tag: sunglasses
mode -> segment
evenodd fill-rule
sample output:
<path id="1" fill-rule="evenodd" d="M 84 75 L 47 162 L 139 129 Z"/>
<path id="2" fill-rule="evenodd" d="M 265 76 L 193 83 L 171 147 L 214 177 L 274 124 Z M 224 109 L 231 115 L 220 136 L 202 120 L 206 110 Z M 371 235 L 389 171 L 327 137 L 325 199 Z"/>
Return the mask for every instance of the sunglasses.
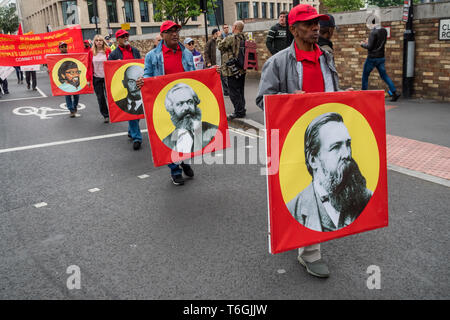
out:
<path id="1" fill-rule="evenodd" d="M 191 42 L 187 44 L 191 46 L 192 45 L 194 45 L 194 41 Z"/>

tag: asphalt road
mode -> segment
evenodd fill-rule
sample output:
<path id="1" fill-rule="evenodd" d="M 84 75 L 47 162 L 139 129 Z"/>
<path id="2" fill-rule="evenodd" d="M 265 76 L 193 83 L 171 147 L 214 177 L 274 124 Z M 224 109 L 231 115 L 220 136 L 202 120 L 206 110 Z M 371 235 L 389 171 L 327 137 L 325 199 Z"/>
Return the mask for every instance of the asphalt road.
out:
<path id="1" fill-rule="evenodd" d="M 195 177 L 180 188 L 171 184 L 168 167 L 155 168 L 152 163 L 147 133 L 143 134 L 144 142 L 142 150 L 134 151 L 126 135 L 126 124 L 103 124 L 94 95 L 82 96 L 79 102 L 86 106 L 79 118 L 71 119 L 67 113 L 51 116 L 62 112 L 47 110 L 47 120 L 36 114 L 20 115 L 28 110 L 20 107 L 50 108 L 58 110 L 64 101 L 64 97 L 51 97 L 47 74 L 39 73 L 38 86 L 43 93 L 27 91 L 25 85 L 16 85 L 15 77 L 10 76 L 10 94 L 0 100 L 0 299 L 301 299 L 450 299 L 449 238 L 449 188 L 392 171 L 388 171 L 389 209 L 389 227 L 323 243 L 323 255 L 330 265 L 331 277 L 325 280 L 312 277 L 297 263 L 295 251 L 272 255 L 268 253 L 266 179 L 261 173 L 264 163 L 194 165 Z M 233 150 L 241 154 L 257 149 L 258 139 L 241 132 L 232 132 Z M 379 266 L 381 273 L 381 289 L 367 289 L 368 266 Z M 79 266 L 81 289 L 67 289 L 67 267 Z M 224 152 L 214 155 L 218 162 L 229 157 Z M 45 207 L 33 206 L 45 202 Z M 253 89 L 255 82 L 247 82 Z M 231 106 L 227 97 L 227 110 Z"/>

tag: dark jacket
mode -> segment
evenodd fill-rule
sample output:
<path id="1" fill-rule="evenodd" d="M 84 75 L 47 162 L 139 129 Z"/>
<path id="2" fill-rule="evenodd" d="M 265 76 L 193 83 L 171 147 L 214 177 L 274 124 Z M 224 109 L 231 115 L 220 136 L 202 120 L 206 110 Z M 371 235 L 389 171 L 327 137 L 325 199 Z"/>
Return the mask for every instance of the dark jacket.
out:
<path id="1" fill-rule="evenodd" d="M 223 76 L 234 76 L 233 72 L 227 64 L 230 59 L 238 57 L 239 48 L 241 41 L 246 40 L 246 37 L 244 33 L 241 32 L 227 37 L 223 40 L 218 38 L 216 41 L 218 49 L 220 50 L 222 57 L 222 61 L 221 72 Z M 239 70 L 240 75 L 245 74 L 245 70 Z"/>
<path id="2" fill-rule="evenodd" d="M 207 41 L 204 53 L 204 56 L 206 61 L 206 65 L 210 64 L 212 65 L 216 65 L 216 39 L 212 38 Z"/>
<path id="3" fill-rule="evenodd" d="M 108 60 L 123 60 L 123 54 L 118 45 L 117 48 L 110 53 L 108 57 Z M 139 50 L 133 47 L 131 47 L 134 59 L 140 59 L 141 57 Z"/>
<path id="4" fill-rule="evenodd" d="M 277 24 L 271 27 L 268 33 L 266 41 L 266 45 L 268 49 L 271 53 L 273 55 L 289 46 L 289 44 L 287 40 L 287 32 L 288 28 L 287 26 L 283 27 L 278 22 Z"/>
<path id="5" fill-rule="evenodd" d="M 383 58 L 385 55 L 385 45 L 387 37 L 387 33 L 386 29 L 382 28 L 374 28 L 371 32 L 369 36 L 368 43 L 366 44 L 362 44 L 361 46 L 366 49 L 368 50 L 368 58 Z"/>
<path id="6" fill-rule="evenodd" d="M 318 44 L 321 49 L 330 53 L 333 54 L 333 43 L 329 40 L 323 37 L 319 36 L 318 43 Z"/>

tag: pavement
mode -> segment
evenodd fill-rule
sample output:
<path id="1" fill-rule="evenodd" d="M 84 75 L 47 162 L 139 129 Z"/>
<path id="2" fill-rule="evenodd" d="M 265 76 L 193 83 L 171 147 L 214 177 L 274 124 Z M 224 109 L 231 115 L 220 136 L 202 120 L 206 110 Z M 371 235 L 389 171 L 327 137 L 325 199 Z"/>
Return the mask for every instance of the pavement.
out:
<path id="1" fill-rule="evenodd" d="M 253 164 L 249 160 L 251 152 L 263 150 L 264 139 L 246 129 L 261 126 L 264 117 L 254 102 L 258 80 L 247 79 L 246 96 L 249 122 L 231 124 L 232 154 L 216 152 L 210 165 L 193 165 L 196 176 L 180 188 L 170 182 L 168 168 L 153 166 L 145 125 L 141 122 L 144 139 L 142 150 L 134 151 L 127 137 L 127 123 L 103 124 L 94 94 L 80 97 L 80 118 L 71 119 L 63 105 L 64 97 L 52 97 L 46 73 L 38 73 L 38 92 L 26 90 L 26 85 L 18 85 L 13 75 L 9 77 L 11 93 L 0 100 L 0 299 L 256 299 L 283 300 L 330 299 L 450 299 L 449 240 L 449 190 L 448 166 L 450 159 L 450 104 L 430 101 L 400 100 L 387 109 L 388 159 L 389 227 L 326 242 L 322 245 L 324 258 L 329 264 L 331 275 L 327 280 L 312 277 L 297 263 L 295 250 L 275 255 L 268 254 L 266 177 L 260 173 L 264 167 L 263 160 Z M 369 289 L 367 284 L 370 266 L 377 266 L 381 272 L 381 289 Z M 70 285 L 76 272 L 71 270 L 78 270 L 81 277 L 79 289 Z M 244 161 L 221 164 L 224 160 L 239 159 L 244 154 Z M 225 98 L 226 110 L 231 113 L 232 107 L 229 98 Z M 434 161 L 440 161 L 440 165 L 432 167 Z"/>

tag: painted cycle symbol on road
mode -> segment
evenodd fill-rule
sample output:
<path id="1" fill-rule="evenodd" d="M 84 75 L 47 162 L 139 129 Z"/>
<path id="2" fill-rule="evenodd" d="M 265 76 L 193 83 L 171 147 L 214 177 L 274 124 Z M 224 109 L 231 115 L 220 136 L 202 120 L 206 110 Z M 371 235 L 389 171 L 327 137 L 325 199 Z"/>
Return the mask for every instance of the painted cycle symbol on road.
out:
<path id="1" fill-rule="evenodd" d="M 59 105 L 59 108 L 42 107 L 24 106 L 13 109 L 13 113 L 17 115 L 24 116 L 34 115 L 40 117 L 41 120 L 47 119 L 51 119 L 55 116 L 71 114 L 70 113 L 66 106 L 66 102 Z M 82 110 L 87 107 L 83 104 L 79 103 L 77 109 Z"/>

